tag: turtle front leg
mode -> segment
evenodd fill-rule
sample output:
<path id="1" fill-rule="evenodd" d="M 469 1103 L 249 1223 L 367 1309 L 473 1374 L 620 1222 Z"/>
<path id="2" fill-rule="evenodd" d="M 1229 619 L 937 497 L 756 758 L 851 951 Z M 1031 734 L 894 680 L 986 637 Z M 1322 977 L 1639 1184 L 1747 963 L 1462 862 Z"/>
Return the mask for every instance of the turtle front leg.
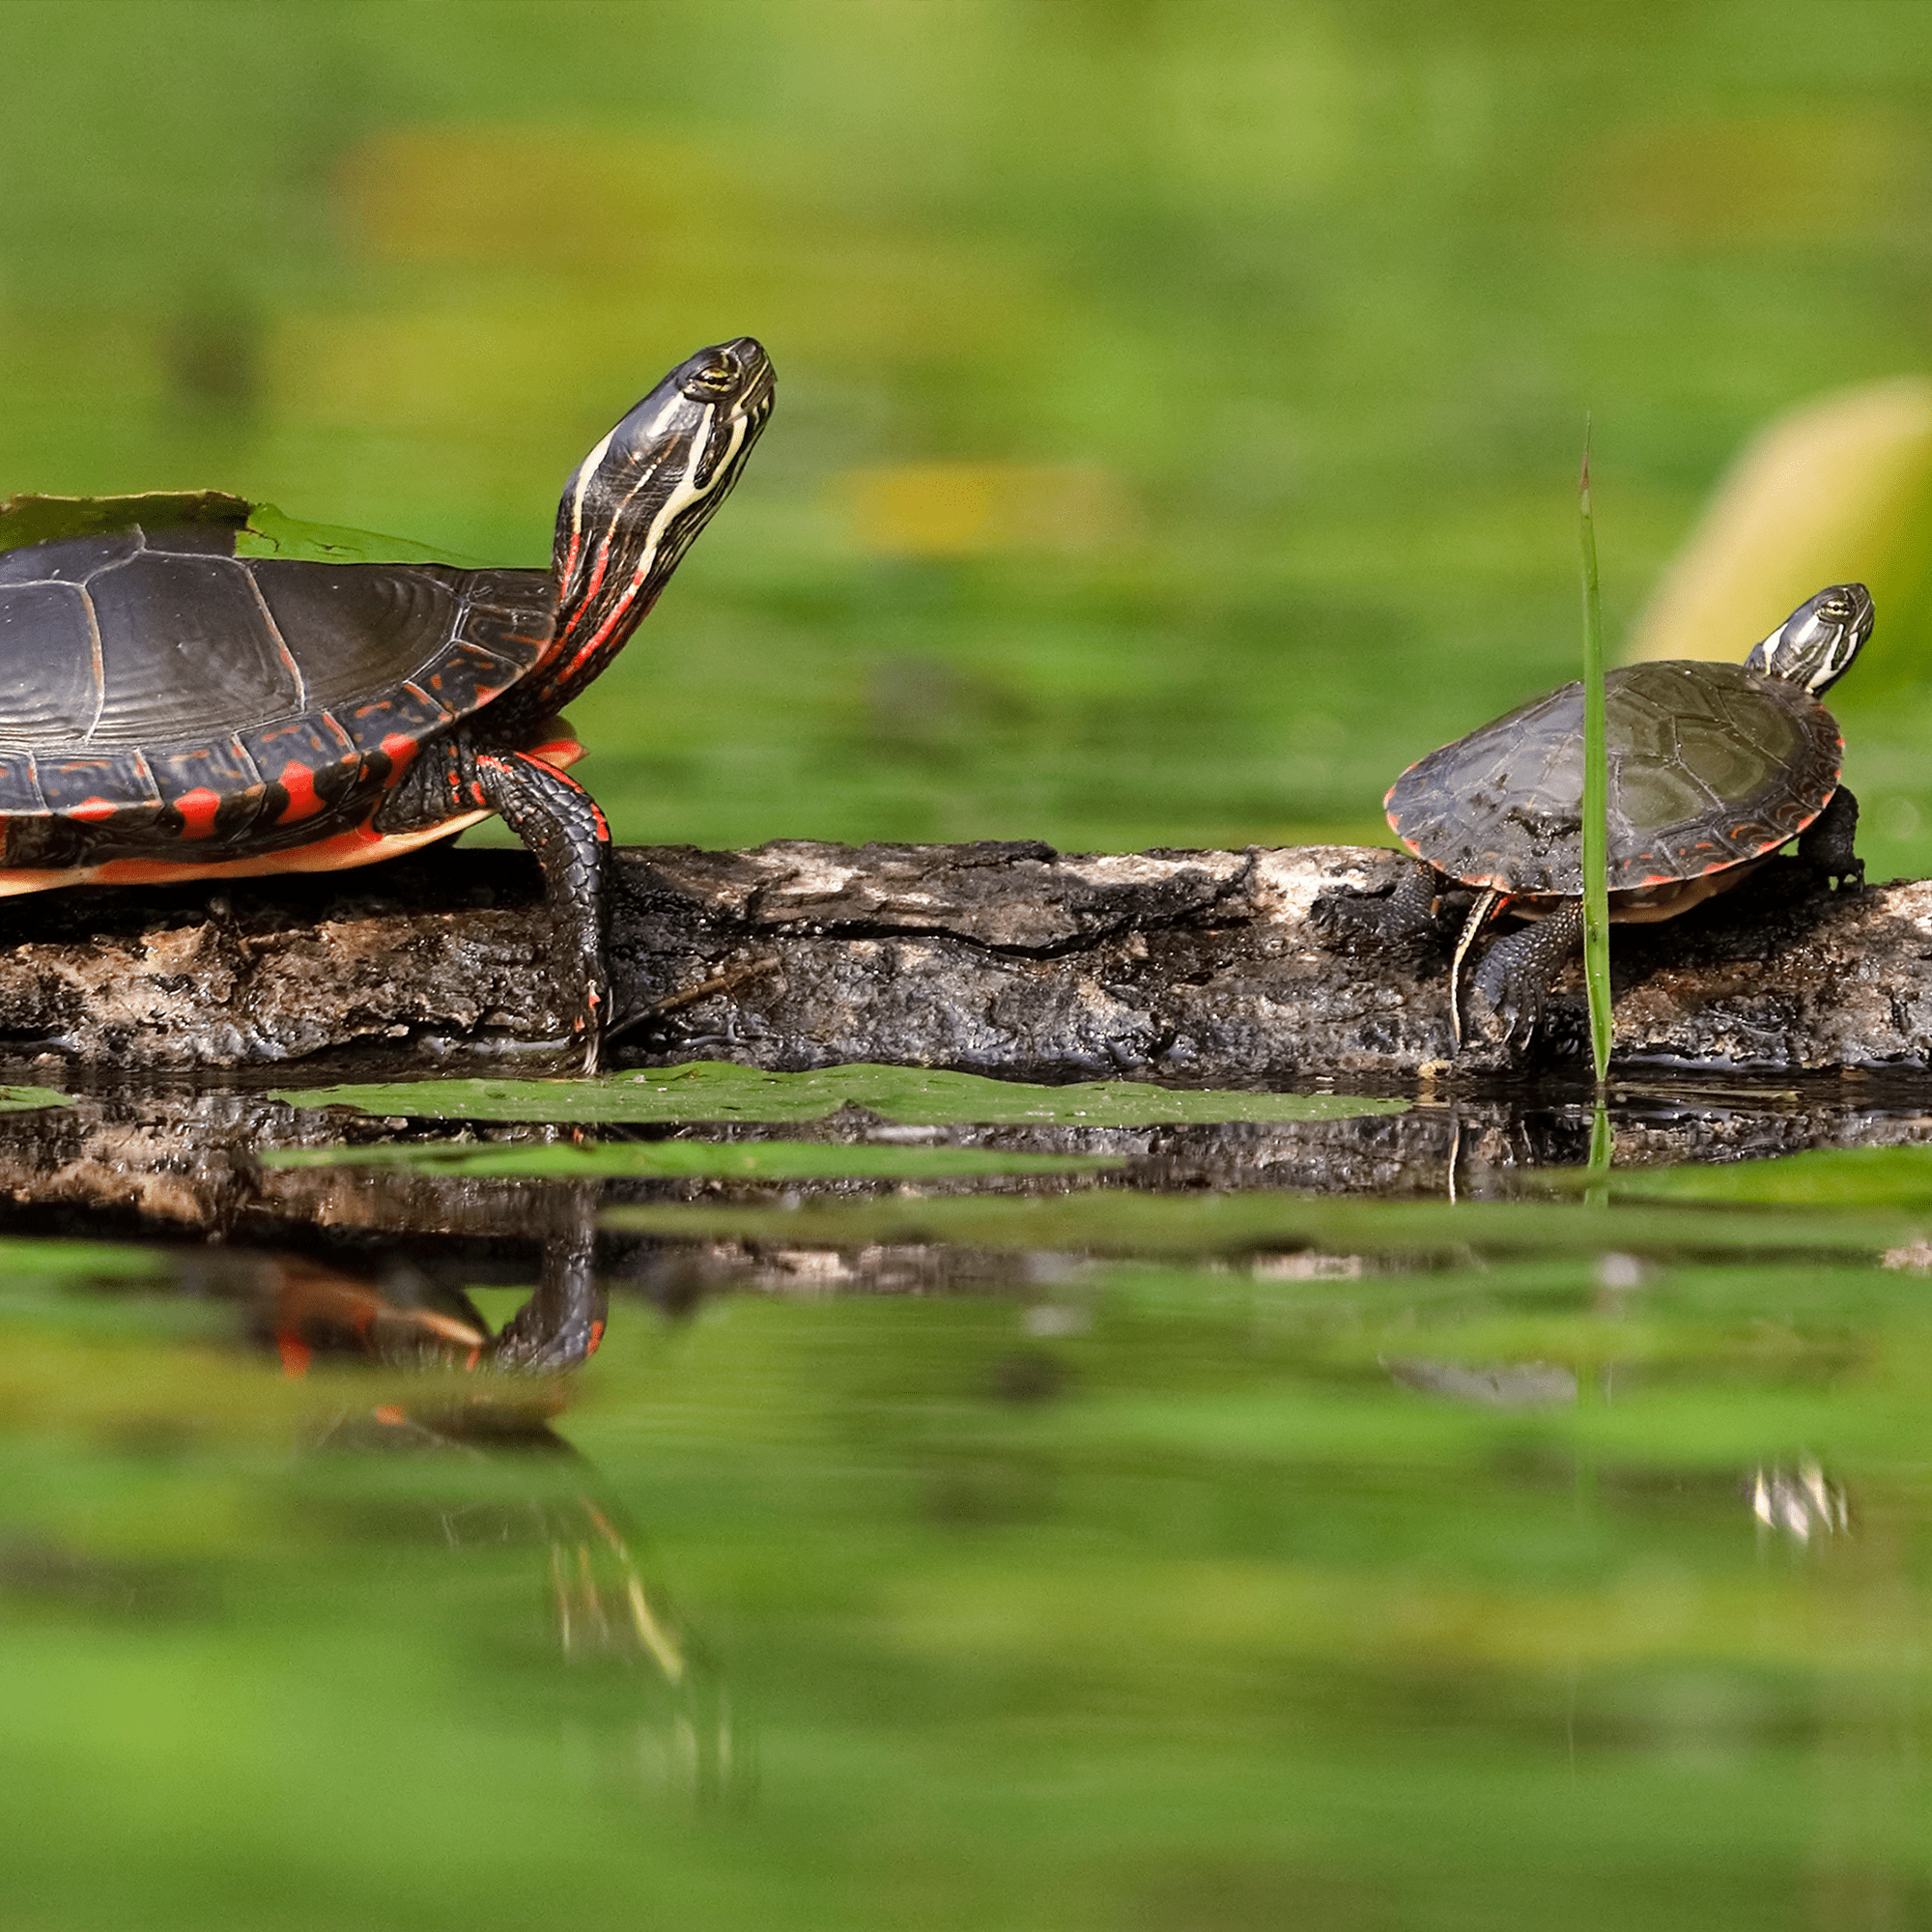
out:
<path id="1" fill-rule="evenodd" d="M 607 1320 L 607 1296 L 596 1271 L 596 1220 L 601 1195 L 600 1184 L 580 1182 L 567 1185 L 553 1196 L 538 1290 L 497 1337 L 494 1352 L 497 1366 L 551 1373 L 580 1367 L 600 1345 Z"/>
<path id="2" fill-rule="evenodd" d="M 1558 971 L 1582 946 L 1583 908 L 1577 899 L 1548 918 L 1533 923 L 1491 946 L 1470 977 L 1466 1001 L 1464 1037 L 1503 1049 L 1526 1046 L 1534 1036 L 1541 1019 L 1548 984 Z"/>
<path id="3" fill-rule="evenodd" d="M 1434 867 L 1419 863 L 1408 869 L 1391 892 L 1378 895 L 1343 892 L 1317 896 L 1310 909 L 1310 921 L 1325 944 L 1335 951 L 1354 954 L 1385 952 L 1416 959 L 1437 947 L 1443 936 L 1439 919 L 1442 880 Z"/>
<path id="4" fill-rule="evenodd" d="M 1853 890 L 1861 890 L 1864 882 L 1864 862 L 1855 855 L 1855 838 L 1860 810 L 1854 793 L 1840 784 L 1822 812 L 1799 838 L 1798 856 L 1818 867 L 1832 886 L 1842 890 L 1848 883 Z"/>
<path id="5" fill-rule="evenodd" d="M 609 987 L 603 950 L 604 876 L 611 836 L 604 815 L 589 795 L 564 773 L 522 753 L 490 751 L 474 753 L 476 781 L 483 802 L 498 814 L 538 861 L 546 882 L 548 903 L 556 921 L 559 969 L 576 1009 L 570 1027 L 583 1047 L 582 1072 L 594 1075 L 599 1065 L 602 1029 L 609 1008 Z"/>
<path id="6" fill-rule="evenodd" d="M 582 787 L 557 769 L 521 752 L 479 748 L 460 732 L 427 747 L 376 816 L 376 829 L 384 832 L 412 830 L 484 808 L 497 814 L 538 861 L 545 880 L 548 906 L 554 922 L 557 969 L 572 1009 L 571 1033 L 583 1048 L 582 1069 L 587 1075 L 598 1071 L 602 1032 L 610 1002 L 603 946 L 604 879 L 610 834 L 603 813 Z"/>

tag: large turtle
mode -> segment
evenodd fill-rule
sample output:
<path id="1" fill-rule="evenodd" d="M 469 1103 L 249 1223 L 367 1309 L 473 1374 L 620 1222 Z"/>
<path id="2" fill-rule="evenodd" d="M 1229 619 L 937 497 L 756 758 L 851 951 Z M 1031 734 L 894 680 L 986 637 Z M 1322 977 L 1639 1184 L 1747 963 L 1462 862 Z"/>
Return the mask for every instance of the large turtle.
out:
<path id="1" fill-rule="evenodd" d="M 559 714 L 622 646 L 739 474 L 773 404 L 772 367 L 757 342 L 746 337 L 699 352 L 676 367 L 586 455 L 560 498 L 552 569 L 466 570 L 433 564 L 320 562 L 235 554 L 245 504 L 225 519 L 134 523 L 0 552 L 0 895 L 84 883 L 146 883 L 358 867 L 405 852 L 498 813 L 538 858 L 556 923 L 574 1032 L 594 1070 L 608 1000 L 602 951 L 602 880 L 610 833 L 594 801 L 562 770 L 582 753 Z"/>
<path id="2" fill-rule="evenodd" d="M 1793 838 L 1832 884 L 1863 881 L 1854 847 L 1858 803 L 1839 780 L 1843 739 L 1819 696 L 1844 672 L 1871 632 L 1873 606 L 1864 585 L 1850 582 L 1821 590 L 1752 649 L 1743 666 L 1695 660 L 1642 663 L 1607 674 L 1608 879 L 1612 921 L 1667 920 L 1733 885 Z M 1580 815 L 1583 706 L 1581 685 L 1573 682 L 1425 756 L 1398 779 L 1384 799 L 1390 827 L 1422 863 L 1383 897 L 1338 893 L 1316 901 L 1314 920 L 1344 950 L 1424 947 L 1435 938 L 1443 895 L 1460 886 L 1474 892 L 1453 951 L 1449 1001 L 1453 1035 L 1460 1049 L 1466 1030 L 1458 982 L 1464 958 L 1485 923 L 1505 909 L 1532 923 L 1492 945 L 1470 975 L 1468 1020 L 1477 1036 L 1498 1049 L 1522 1045 L 1534 1032 L 1550 977 L 1581 945 Z"/>

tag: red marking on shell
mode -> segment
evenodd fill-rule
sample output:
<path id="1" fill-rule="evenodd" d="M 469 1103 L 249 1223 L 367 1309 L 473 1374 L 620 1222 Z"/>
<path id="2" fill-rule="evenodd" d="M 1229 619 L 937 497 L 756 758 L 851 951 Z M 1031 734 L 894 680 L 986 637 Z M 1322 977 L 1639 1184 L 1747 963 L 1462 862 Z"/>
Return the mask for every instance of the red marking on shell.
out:
<path id="1" fill-rule="evenodd" d="M 586 1353 L 595 1353 L 600 1347 L 606 1325 L 605 1321 L 597 1320 L 592 1322 Z"/>
<path id="2" fill-rule="evenodd" d="M 112 818 L 118 808 L 107 800 L 98 797 L 91 797 L 67 810 L 65 816 L 93 822 Z"/>
<path id="3" fill-rule="evenodd" d="M 300 1338 L 284 1330 L 276 1338 L 283 1375 L 291 1378 L 304 1378 L 312 1361 L 312 1350 Z"/>
<path id="4" fill-rule="evenodd" d="M 322 801 L 316 793 L 312 769 L 300 762 L 292 760 L 285 765 L 277 781 L 289 796 L 289 804 L 280 815 L 278 823 L 295 823 L 311 816 L 322 810 Z"/>
<path id="5" fill-rule="evenodd" d="M 198 787 L 173 800 L 174 809 L 180 812 L 184 820 L 183 837 L 196 839 L 210 837 L 213 833 L 215 816 L 221 803 L 220 796 L 211 788 Z"/>
<path id="6" fill-rule="evenodd" d="M 391 762 L 391 782 L 400 778 L 419 749 L 418 741 L 405 733 L 388 733 L 381 740 L 381 749 Z"/>

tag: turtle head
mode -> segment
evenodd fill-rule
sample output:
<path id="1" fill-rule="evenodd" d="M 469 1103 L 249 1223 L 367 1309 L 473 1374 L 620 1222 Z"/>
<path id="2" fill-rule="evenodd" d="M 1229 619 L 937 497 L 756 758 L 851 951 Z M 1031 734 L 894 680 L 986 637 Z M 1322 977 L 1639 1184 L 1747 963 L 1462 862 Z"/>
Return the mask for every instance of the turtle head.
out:
<path id="1" fill-rule="evenodd" d="M 771 363 L 760 344 L 746 336 L 700 351 L 670 371 L 586 456 L 566 486 L 559 506 L 552 563 L 558 595 L 555 639 L 549 660 L 531 681 L 528 699 L 554 712 L 595 677 L 651 607 L 682 556 L 734 484 L 773 407 L 774 382 Z"/>
<path id="2" fill-rule="evenodd" d="M 1871 633 L 1874 612 L 1871 597 L 1863 583 L 1846 583 L 1827 587 L 1799 607 L 1781 625 L 1754 647 L 1746 661 L 1746 669 L 1799 685 L 1817 698 L 1846 670 Z"/>

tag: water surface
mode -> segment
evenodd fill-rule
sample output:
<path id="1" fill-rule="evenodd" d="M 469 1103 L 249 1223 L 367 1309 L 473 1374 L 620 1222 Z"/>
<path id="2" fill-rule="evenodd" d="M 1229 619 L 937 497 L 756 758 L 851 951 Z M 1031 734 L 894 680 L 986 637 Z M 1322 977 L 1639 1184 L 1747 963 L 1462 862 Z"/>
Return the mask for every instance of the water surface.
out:
<path id="1" fill-rule="evenodd" d="M 1592 1115 L 1573 1092 L 1469 1101 L 1317 1096 L 1310 1120 L 1211 1119 L 1255 1105 L 1189 1096 L 1195 1119 L 1129 1124 L 975 1120 L 971 1089 L 869 1088 L 875 1108 L 775 1082 L 725 1123 L 550 1124 L 291 1107 L 257 1091 L 99 1092 L 0 1117 L 0 1770 L 11 1826 L 0 1901 L 20 1924 L 772 1926 L 1146 1927 L 1907 1925 L 1928 1902 L 1923 1760 L 1932 1341 L 1932 1096 L 1860 1084 L 1627 1094 L 1611 1107 L 1617 1164 L 1588 1172 Z M 488 1341 L 597 1214 L 603 1346 L 573 1375 L 493 1369 Z"/>

